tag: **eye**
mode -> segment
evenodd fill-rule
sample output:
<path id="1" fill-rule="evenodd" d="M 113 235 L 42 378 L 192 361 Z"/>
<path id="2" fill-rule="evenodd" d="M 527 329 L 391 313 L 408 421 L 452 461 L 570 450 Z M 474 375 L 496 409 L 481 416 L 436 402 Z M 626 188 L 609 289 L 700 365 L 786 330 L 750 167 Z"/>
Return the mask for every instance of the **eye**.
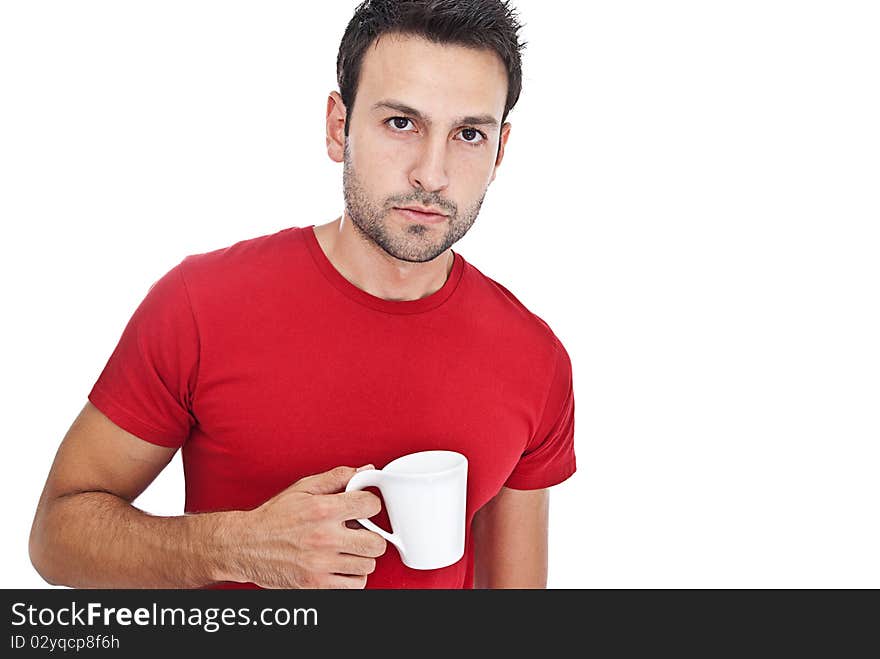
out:
<path id="1" fill-rule="evenodd" d="M 474 128 L 463 128 L 460 132 L 463 141 L 469 144 L 476 145 L 484 142 L 487 138 L 485 134 Z"/>
<path id="2" fill-rule="evenodd" d="M 401 117 L 392 117 L 386 120 L 385 123 L 387 125 L 397 132 L 411 132 L 407 128 L 407 126 L 412 124 L 411 120 L 405 117 Z"/>

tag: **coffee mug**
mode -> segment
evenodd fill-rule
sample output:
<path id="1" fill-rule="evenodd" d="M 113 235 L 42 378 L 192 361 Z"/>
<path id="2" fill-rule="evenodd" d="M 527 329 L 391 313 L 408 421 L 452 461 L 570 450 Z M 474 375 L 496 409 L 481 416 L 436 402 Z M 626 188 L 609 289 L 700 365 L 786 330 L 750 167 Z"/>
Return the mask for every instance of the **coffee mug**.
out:
<path id="1" fill-rule="evenodd" d="M 380 470 L 373 469 L 356 473 L 347 484 L 346 492 L 376 486 L 381 492 L 392 529 L 389 533 L 366 518 L 357 520 L 366 528 L 380 535 L 396 547 L 404 564 L 411 568 L 424 570 L 442 568 L 456 563 L 464 555 L 467 478 L 468 459 L 460 453 L 442 450 L 431 450 L 409 454 L 395 459 Z"/>

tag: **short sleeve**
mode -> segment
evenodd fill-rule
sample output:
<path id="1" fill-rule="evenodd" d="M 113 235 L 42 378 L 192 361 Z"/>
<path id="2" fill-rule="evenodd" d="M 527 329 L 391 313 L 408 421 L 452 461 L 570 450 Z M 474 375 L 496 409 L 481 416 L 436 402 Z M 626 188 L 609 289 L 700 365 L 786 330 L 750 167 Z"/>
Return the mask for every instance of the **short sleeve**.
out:
<path id="1" fill-rule="evenodd" d="M 181 267 L 179 263 L 153 284 L 127 324 L 117 345 L 88 396 L 91 402 L 118 426 L 142 439 L 161 446 L 177 448 L 184 444 L 195 421 L 192 411 L 192 398 L 196 383 L 199 360 L 199 337 Z"/>
<path id="2" fill-rule="evenodd" d="M 564 347 L 557 341 L 557 350 L 553 376 L 541 419 L 536 432 L 505 484 L 509 488 L 522 490 L 539 489 L 555 485 L 569 478 L 576 470 L 574 447 L 574 399 L 572 369 L 570 358 Z"/>

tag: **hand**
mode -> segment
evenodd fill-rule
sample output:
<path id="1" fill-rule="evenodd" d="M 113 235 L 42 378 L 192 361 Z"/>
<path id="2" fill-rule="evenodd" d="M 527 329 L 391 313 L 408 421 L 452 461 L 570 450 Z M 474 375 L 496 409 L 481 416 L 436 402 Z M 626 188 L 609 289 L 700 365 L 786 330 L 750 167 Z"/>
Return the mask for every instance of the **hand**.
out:
<path id="1" fill-rule="evenodd" d="M 371 517 L 381 511 L 381 500 L 369 491 L 344 492 L 345 486 L 357 471 L 373 467 L 368 465 L 359 469 L 341 466 L 323 473 L 303 478 L 257 508 L 239 517 L 237 532 L 244 549 L 236 570 L 242 581 L 249 581 L 266 588 L 365 588 L 368 574 L 375 570 L 375 558 L 385 553 L 387 543 L 380 535 L 362 528 L 354 529 L 346 526 L 346 520 Z"/>

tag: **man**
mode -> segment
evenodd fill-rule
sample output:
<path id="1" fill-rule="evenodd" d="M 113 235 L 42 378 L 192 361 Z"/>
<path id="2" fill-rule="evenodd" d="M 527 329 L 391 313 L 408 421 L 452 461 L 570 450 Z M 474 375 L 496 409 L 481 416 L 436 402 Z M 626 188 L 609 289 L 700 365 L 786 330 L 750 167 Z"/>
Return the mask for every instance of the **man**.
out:
<path id="1" fill-rule="evenodd" d="M 345 214 L 330 223 L 288 229 L 187 258 L 158 280 L 135 312 L 82 410 L 61 444 L 36 512 L 30 543 L 32 563 L 48 582 L 80 587 L 440 588 L 546 586 L 549 488 L 575 472 L 573 388 L 569 356 L 549 327 L 499 284 L 486 277 L 450 248 L 470 229 L 503 157 L 511 129 L 505 118 L 519 96 L 521 82 L 519 26 L 511 9 L 500 0 L 377 0 L 359 6 L 342 39 L 337 65 L 340 90 L 329 95 L 326 118 L 327 154 L 343 166 Z M 456 450 L 469 458 L 465 556 L 456 564 L 436 570 L 410 570 L 381 537 L 351 520 L 370 517 L 389 528 L 380 500 L 373 492 L 343 492 L 357 465 L 383 465 L 403 454 L 430 449 Z M 151 517 L 131 504 L 181 448 L 186 480 L 185 516 Z"/>

